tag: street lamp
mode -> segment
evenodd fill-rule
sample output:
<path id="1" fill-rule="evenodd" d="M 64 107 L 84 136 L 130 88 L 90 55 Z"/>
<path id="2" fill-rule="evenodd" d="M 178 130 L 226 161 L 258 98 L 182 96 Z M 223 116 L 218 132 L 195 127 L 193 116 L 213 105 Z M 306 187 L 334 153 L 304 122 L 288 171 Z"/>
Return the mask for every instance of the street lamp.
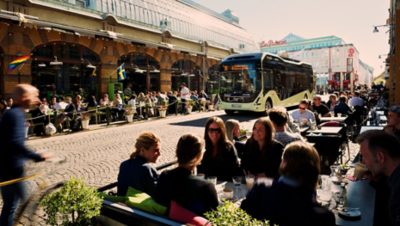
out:
<path id="1" fill-rule="evenodd" d="M 374 33 L 380 32 L 379 31 L 378 27 L 382 27 L 389 26 L 389 24 L 384 24 L 386 25 L 377 25 L 372 27 L 374 27 L 373 32 Z"/>

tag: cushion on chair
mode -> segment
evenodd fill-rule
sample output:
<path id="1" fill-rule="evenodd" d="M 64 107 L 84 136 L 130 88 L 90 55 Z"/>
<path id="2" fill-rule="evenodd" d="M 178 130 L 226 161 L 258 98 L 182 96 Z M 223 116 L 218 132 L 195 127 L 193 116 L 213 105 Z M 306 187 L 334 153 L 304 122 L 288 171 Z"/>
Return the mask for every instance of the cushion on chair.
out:
<path id="1" fill-rule="evenodd" d="M 161 205 L 156 202 L 151 196 L 146 193 L 131 187 L 128 187 L 126 204 L 129 206 L 135 207 L 142 210 L 152 213 L 158 214 L 161 215 L 165 215 L 167 211 L 167 207 Z"/>
<path id="2" fill-rule="evenodd" d="M 171 201 L 171 203 L 169 213 L 169 218 L 189 225 L 200 226 L 211 226 L 211 223 L 206 219 L 202 217 L 197 215 L 189 210 L 186 209 L 174 201 Z"/>

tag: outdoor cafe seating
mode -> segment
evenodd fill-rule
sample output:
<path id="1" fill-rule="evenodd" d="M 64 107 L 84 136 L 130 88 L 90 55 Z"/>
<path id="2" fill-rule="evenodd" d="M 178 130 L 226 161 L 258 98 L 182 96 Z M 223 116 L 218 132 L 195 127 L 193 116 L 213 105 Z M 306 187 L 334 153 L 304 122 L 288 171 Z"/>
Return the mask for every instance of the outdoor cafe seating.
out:
<path id="1" fill-rule="evenodd" d="M 337 225 L 346 226 L 356 225 L 357 226 L 373 226 L 375 199 L 375 194 L 374 190 L 366 180 L 357 180 L 347 179 L 349 175 L 353 173 L 354 168 L 347 171 L 342 175 L 342 179 L 339 183 L 332 177 L 338 177 L 338 174 L 332 174 L 324 177 L 329 179 L 329 200 L 325 200 L 321 192 L 323 181 L 320 185 L 317 194 L 317 201 L 333 211 L 335 215 Z M 125 204 L 110 200 L 106 198 L 103 202 L 101 210 L 101 215 L 98 220 L 101 225 L 185 225 L 186 222 L 181 222 L 171 219 L 166 216 L 148 212 L 139 208 L 125 205 Z M 227 199 L 232 201 L 239 207 L 241 202 L 245 198 L 254 180 L 250 182 L 241 177 L 241 181 L 233 178 L 233 182 L 227 182 L 217 181 L 216 188 L 220 200 Z M 116 182 L 97 189 L 102 192 L 108 192 L 116 187 Z M 156 167 L 160 171 L 172 166 L 177 162 L 172 162 Z"/>

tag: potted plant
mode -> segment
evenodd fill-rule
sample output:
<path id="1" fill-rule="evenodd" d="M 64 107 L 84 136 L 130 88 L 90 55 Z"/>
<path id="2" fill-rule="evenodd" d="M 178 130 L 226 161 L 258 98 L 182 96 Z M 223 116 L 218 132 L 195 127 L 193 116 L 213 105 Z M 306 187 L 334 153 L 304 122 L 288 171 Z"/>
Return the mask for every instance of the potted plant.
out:
<path id="1" fill-rule="evenodd" d="M 162 100 L 161 101 L 158 109 L 159 111 L 159 113 L 161 118 L 165 118 L 166 117 L 166 113 L 168 108 L 168 101 L 164 99 Z"/>
<path id="2" fill-rule="evenodd" d="M 226 201 L 215 210 L 205 213 L 205 217 L 209 220 L 212 225 L 225 226 L 235 225 L 263 226 L 268 226 L 270 225 L 268 221 L 260 221 L 253 218 L 249 215 L 243 210 L 239 208 L 232 202 Z"/>
<path id="3" fill-rule="evenodd" d="M 81 113 L 81 121 L 82 129 L 87 130 L 89 129 L 89 124 L 91 116 L 91 113 L 89 112 L 85 112 Z"/>
<path id="4" fill-rule="evenodd" d="M 103 198 L 99 192 L 94 188 L 85 185 L 83 181 L 75 178 L 72 178 L 67 182 L 57 191 L 46 195 L 40 202 L 40 206 L 42 206 L 46 215 L 45 220 L 47 224 L 52 225 L 74 226 L 75 225 L 92 225 L 91 220 L 94 217 L 99 216 L 103 200 Z"/>
<path id="5" fill-rule="evenodd" d="M 129 123 L 133 122 L 133 118 L 135 111 L 134 107 L 130 106 L 132 105 L 127 105 L 127 107 L 125 109 L 125 116 L 128 123 Z"/>
<path id="6" fill-rule="evenodd" d="M 186 109 L 187 107 L 187 113 L 191 113 L 194 105 L 195 105 L 195 101 L 191 99 L 187 100 Z"/>

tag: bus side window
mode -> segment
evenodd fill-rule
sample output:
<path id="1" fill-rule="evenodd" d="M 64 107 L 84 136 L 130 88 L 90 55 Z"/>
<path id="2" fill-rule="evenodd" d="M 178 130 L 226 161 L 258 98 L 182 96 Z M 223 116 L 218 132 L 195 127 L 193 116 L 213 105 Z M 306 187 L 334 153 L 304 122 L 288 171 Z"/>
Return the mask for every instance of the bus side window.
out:
<path id="1" fill-rule="evenodd" d="M 266 70 L 263 72 L 264 88 L 263 86 L 264 90 L 264 93 L 268 92 L 269 90 L 273 89 L 273 81 L 272 70 Z"/>

